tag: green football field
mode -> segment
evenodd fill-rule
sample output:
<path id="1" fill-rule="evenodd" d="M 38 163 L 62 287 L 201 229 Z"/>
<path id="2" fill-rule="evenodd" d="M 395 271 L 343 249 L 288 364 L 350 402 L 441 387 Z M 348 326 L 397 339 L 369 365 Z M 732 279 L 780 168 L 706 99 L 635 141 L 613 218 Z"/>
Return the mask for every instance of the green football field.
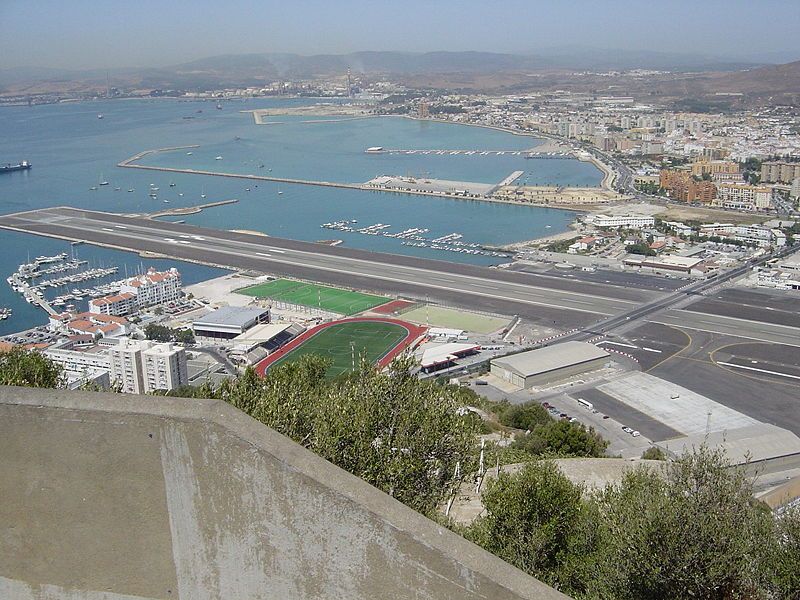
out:
<path id="1" fill-rule="evenodd" d="M 389 298 L 325 286 L 284 279 L 279 279 L 237 290 L 237 293 L 255 297 L 270 298 L 287 303 L 322 309 L 328 311 L 349 316 L 388 302 Z"/>
<path id="2" fill-rule="evenodd" d="M 327 373 L 327 377 L 334 377 L 352 369 L 354 354 L 357 367 L 361 356 L 374 363 L 383 357 L 408 335 L 408 331 L 398 324 L 379 322 L 353 322 L 335 324 L 323 329 L 274 363 L 270 367 L 295 360 L 304 355 L 315 354 L 332 359 L 333 363 Z"/>

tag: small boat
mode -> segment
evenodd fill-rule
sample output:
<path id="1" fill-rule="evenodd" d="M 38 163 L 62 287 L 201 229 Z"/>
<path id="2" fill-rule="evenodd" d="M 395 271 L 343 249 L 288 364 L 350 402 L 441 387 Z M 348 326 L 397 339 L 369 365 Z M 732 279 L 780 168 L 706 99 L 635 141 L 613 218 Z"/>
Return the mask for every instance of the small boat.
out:
<path id="1" fill-rule="evenodd" d="M 103 178 L 102 174 L 101 172 L 100 183 L 99 181 L 99 186 L 105 186 L 109 185 L 109 182 Z"/>
<path id="2" fill-rule="evenodd" d="M 219 156 L 215 157 L 215 160 L 222 160 L 223 158 L 222 156 Z"/>
<path id="3" fill-rule="evenodd" d="M 164 199 L 163 201 L 164 203 L 168 203 L 171 202 L 167 199 Z"/>
<path id="4" fill-rule="evenodd" d="M 187 152 L 186 155 L 189 156 L 193 155 L 193 152 Z"/>
<path id="5" fill-rule="evenodd" d="M 244 190 L 248 192 L 250 191 L 250 188 L 249 187 Z"/>
<path id="6" fill-rule="evenodd" d="M 104 117 L 104 115 L 103 114 L 99 114 L 98 113 L 97 118 L 102 120 Z"/>
<path id="7" fill-rule="evenodd" d="M 95 186 L 93 186 L 88 189 L 91 191 L 96 191 L 98 188 Z"/>
<path id="8" fill-rule="evenodd" d="M 115 186 L 114 191 L 120 191 L 121 189 L 120 187 L 116 187 Z"/>
<path id="9" fill-rule="evenodd" d="M 278 191 L 278 195 L 282 195 L 283 193 L 283 191 Z"/>
<path id="10" fill-rule="evenodd" d="M 132 193 L 136 190 L 132 188 L 130 189 L 128 189 L 127 191 L 128 193 Z"/>
<path id="11" fill-rule="evenodd" d="M 174 187 L 177 185 L 173 182 L 170 182 L 169 185 L 169 187 Z"/>

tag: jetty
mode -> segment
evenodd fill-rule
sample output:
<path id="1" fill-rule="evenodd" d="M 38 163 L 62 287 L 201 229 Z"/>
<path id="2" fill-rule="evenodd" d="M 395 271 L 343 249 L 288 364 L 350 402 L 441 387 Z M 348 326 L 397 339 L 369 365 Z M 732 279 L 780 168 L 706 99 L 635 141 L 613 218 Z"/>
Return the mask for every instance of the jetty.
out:
<path id="1" fill-rule="evenodd" d="M 229 199 L 227 200 L 216 201 L 203 204 L 184 207 L 177 207 L 145 214 L 144 217 L 150 219 L 169 216 L 184 216 L 199 213 L 206 209 L 221 206 L 238 203 L 239 199 Z"/>

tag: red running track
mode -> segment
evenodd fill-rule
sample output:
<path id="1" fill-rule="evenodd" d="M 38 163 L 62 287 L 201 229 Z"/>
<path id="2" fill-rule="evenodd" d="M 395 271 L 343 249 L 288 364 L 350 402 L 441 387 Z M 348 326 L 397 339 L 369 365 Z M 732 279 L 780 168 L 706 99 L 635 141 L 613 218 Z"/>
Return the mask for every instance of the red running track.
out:
<path id="1" fill-rule="evenodd" d="M 378 366 L 383 367 L 387 366 L 392 360 L 426 333 L 427 328 L 396 319 L 377 317 L 355 317 L 357 318 L 343 319 L 334 321 L 313 327 L 297 337 L 255 365 L 256 374 L 263 376 L 268 368 L 274 363 L 298 347 L 323 330 L 338 324 L 358 322 L 377 322 L 394 324 L 403 327 L 407 332 L 406 337 L 397 344 L 378 361 Z"/>

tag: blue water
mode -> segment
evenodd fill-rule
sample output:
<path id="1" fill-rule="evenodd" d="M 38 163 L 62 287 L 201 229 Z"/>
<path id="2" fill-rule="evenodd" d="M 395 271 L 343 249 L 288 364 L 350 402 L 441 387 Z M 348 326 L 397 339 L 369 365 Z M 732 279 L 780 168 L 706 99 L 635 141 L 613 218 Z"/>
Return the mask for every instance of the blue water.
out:
<path id="1" fill-rule="evenodd" d="M 429 238 L 458 231 L 468 243 L 501 244 L 565 230 L 575 214 L 562 210 L 284 184 L 117 168 L 116 163 L 144 149 L 199 144 L 197 149 L 149 155 L 143 162 L 148 164 L 343 182 L 362 182 L 378 175 L 389 174 L 496 183 L 515 170 L 526 171 L 521 180 L 532 184 L 599 185 L 601 174 L 592 165 L 574 160 L 526 160 L 519 156 L 365 155 L 368 146 L 407 149 L 523 150 L 541 143 L 538 139 L 482 128 L 418 121 L 396 117 L 309 123 L 298 117 L 271 117 L 280 124 L 256 126 L 248 109 L 307 104 L 308 100 L 262 99 L 224 103 L 224 110 L 216 110 L 213 103 L 164 100 L 120 100 L 26 107 L 7 107 L 0 110 L 0 163 L 29 159 L 34 169 L 0 176 L 0 213 L 59 205 L 115 212 L 145 212 L 234 198 L 240 202 L 186 217 L 188 223 L 220 228 L 258 230 L 272 235 L 305 240 L 344 239 L 345 246 L 491 265 L 498 260 L 400 245 L 400 240 L 320 229 L 322 222 L 356 218 L 361 226 L 379 222 L 390 224 L 392 232 L 412 227 L 430 228 Z M 144 266 L 178 266 L 187 284 L 212 277 L 223 271 L 177 261 L 144 260 L 136 255 L 83 245 L 77 248 L 78 255 L 96 265 L 117 265 L 132 272 Z M 0 274 L 4 278 L 29 256 L 71 251 L 66 242 L 0 230 Z M 26 303 L 0 279 L 0 306 L 12 307 L 15 316 L 0 323 L 0 335 L 45 322 L 44 312 Z M 160 187 L 157 201 L 147 196 L 150 183 Z M 111 184 L 90 191 L 103 178 Z"/>

